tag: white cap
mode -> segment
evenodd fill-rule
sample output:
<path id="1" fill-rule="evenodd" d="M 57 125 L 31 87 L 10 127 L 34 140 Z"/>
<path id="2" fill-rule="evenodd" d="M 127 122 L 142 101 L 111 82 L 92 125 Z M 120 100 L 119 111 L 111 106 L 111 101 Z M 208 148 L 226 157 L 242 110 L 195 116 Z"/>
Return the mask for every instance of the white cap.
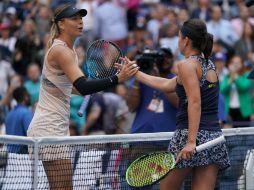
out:
<path id="1" fill-rule="evenodd" d="M 8 7 L 6 11 L 6 15 L 7 14 L 15 15 L 16 13 L 16 9 L 13 7 Z"/>

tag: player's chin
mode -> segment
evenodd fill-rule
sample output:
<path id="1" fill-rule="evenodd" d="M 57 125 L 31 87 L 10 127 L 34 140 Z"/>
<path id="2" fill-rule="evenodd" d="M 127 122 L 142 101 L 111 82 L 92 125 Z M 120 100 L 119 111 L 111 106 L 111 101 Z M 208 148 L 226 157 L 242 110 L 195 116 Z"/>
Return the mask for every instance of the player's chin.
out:
<path id="1" fill-rule="evenodd" d="M 82 32 L 79 32 L 75 34 L 75 37 L 79 37 L 82 36 Z"/>
<path id="2" fill-rule="evenodd" d="M 76 33 L 77 37 L 81 36 L 83 34 L 83 30 L 78 30 Z"/>

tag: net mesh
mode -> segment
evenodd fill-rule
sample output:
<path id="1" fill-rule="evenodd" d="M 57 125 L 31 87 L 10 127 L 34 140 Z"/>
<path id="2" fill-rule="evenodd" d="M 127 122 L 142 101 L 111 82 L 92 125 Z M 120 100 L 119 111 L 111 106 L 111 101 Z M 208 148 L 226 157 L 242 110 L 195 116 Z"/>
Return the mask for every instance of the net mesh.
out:
<path id="1" fill-rule="evenodd" d="M 6 190 L 21 189 L 31 190 L 38 189 L 45 189 L 65 187 L 72 187 L 76 190 L 83 189 L 91 190 L 100 189 L 123 190 L 131 189 L 127 183 L 125 177 L 125 171 L 131 162 L 142 155 L 157 151 L 165 151 L 167 148 L 168 141 L 172 133 L 156 133 L 152 134 L 126 135 L 115 135 L 87 137 L 80 137 L 58 138 L 51 139 L 47 138 L 38 138 L 34 139 L 28 138 L 24 142 L 17 137 L 0 136 L 0 189 Z M 224 131 L 226 138 L 231 163 L 231 167 L 224 171 L 219 173 L 216 185 L 216 189 L 226 190 L 246 190 L 246 174 L 245 170 L 248 157 L 248 152 L 254 148 L 254 128 L 248 128 L 246 133 L 244 129 Z M 191 175 L 185 181 L 181 190 L 186 190 L 190 189 Z M 159 189 L 159 182 L 151 187 L 147 187 L 144 189 Z M 252 177 L 251 181 L 253 181 L 253 172 Z"/>

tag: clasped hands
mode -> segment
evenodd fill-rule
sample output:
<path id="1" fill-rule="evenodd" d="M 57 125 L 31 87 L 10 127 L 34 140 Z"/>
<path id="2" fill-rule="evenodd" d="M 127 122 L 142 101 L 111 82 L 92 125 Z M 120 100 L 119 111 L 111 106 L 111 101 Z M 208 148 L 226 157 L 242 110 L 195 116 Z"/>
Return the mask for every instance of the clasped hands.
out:
<path id="1" fill-rule="evenodd" d="M 121 82 L 127 80 L 133 76 L 138 72 L 139 68 L 137 64 L 136 65 L 136 61 L 132 61 L 127 58 L 128 57 L 125 57 L 121 58 L 121 59 L 123 63 L 122 64 L 118 63 L 115 63 L 114 67 L 118 70 L 117 74 L 118 78 L 118 81 Z"/>

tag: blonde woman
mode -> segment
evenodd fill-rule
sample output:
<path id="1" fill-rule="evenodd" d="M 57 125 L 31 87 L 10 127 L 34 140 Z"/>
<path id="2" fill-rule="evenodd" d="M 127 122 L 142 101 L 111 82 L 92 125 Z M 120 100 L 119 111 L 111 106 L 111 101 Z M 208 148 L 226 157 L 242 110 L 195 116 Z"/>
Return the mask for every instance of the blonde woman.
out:
<path id="1" fill-rule="evenodd" d="M 69 135 L 70 97 L 72 93 L 84 95 L 94 93 L 105 89 L 115 85 L 118 83 L 128 79 L 136 73 L 137 69 L 131 64 L 124 64 L 120 73 L 114 76 L 104 79 L 86 81 L 86 79 L 79 67 L 78 62 L 77 55 L 73 46 L 76 38 L 82 34 L 83 26 L 82 17 L 86 16 L 87 12 L 85 9 L 78 9 L 69 5 L 60 5 L 55 11 L 47 51 L 45 55 L 42 74 L 42 78 L 39 99 L 33 119 L 28 130 L 28 136 L 32 137 L 57 136 L 65 136 Z M 70 156 L 68 154 L 68 147 L 53 146 L 40 148 L 40 159 L 42 159 L 45 171 L 49 182 L 49 186 L 51 190 L 72 190 L 72 172 Z"/>

